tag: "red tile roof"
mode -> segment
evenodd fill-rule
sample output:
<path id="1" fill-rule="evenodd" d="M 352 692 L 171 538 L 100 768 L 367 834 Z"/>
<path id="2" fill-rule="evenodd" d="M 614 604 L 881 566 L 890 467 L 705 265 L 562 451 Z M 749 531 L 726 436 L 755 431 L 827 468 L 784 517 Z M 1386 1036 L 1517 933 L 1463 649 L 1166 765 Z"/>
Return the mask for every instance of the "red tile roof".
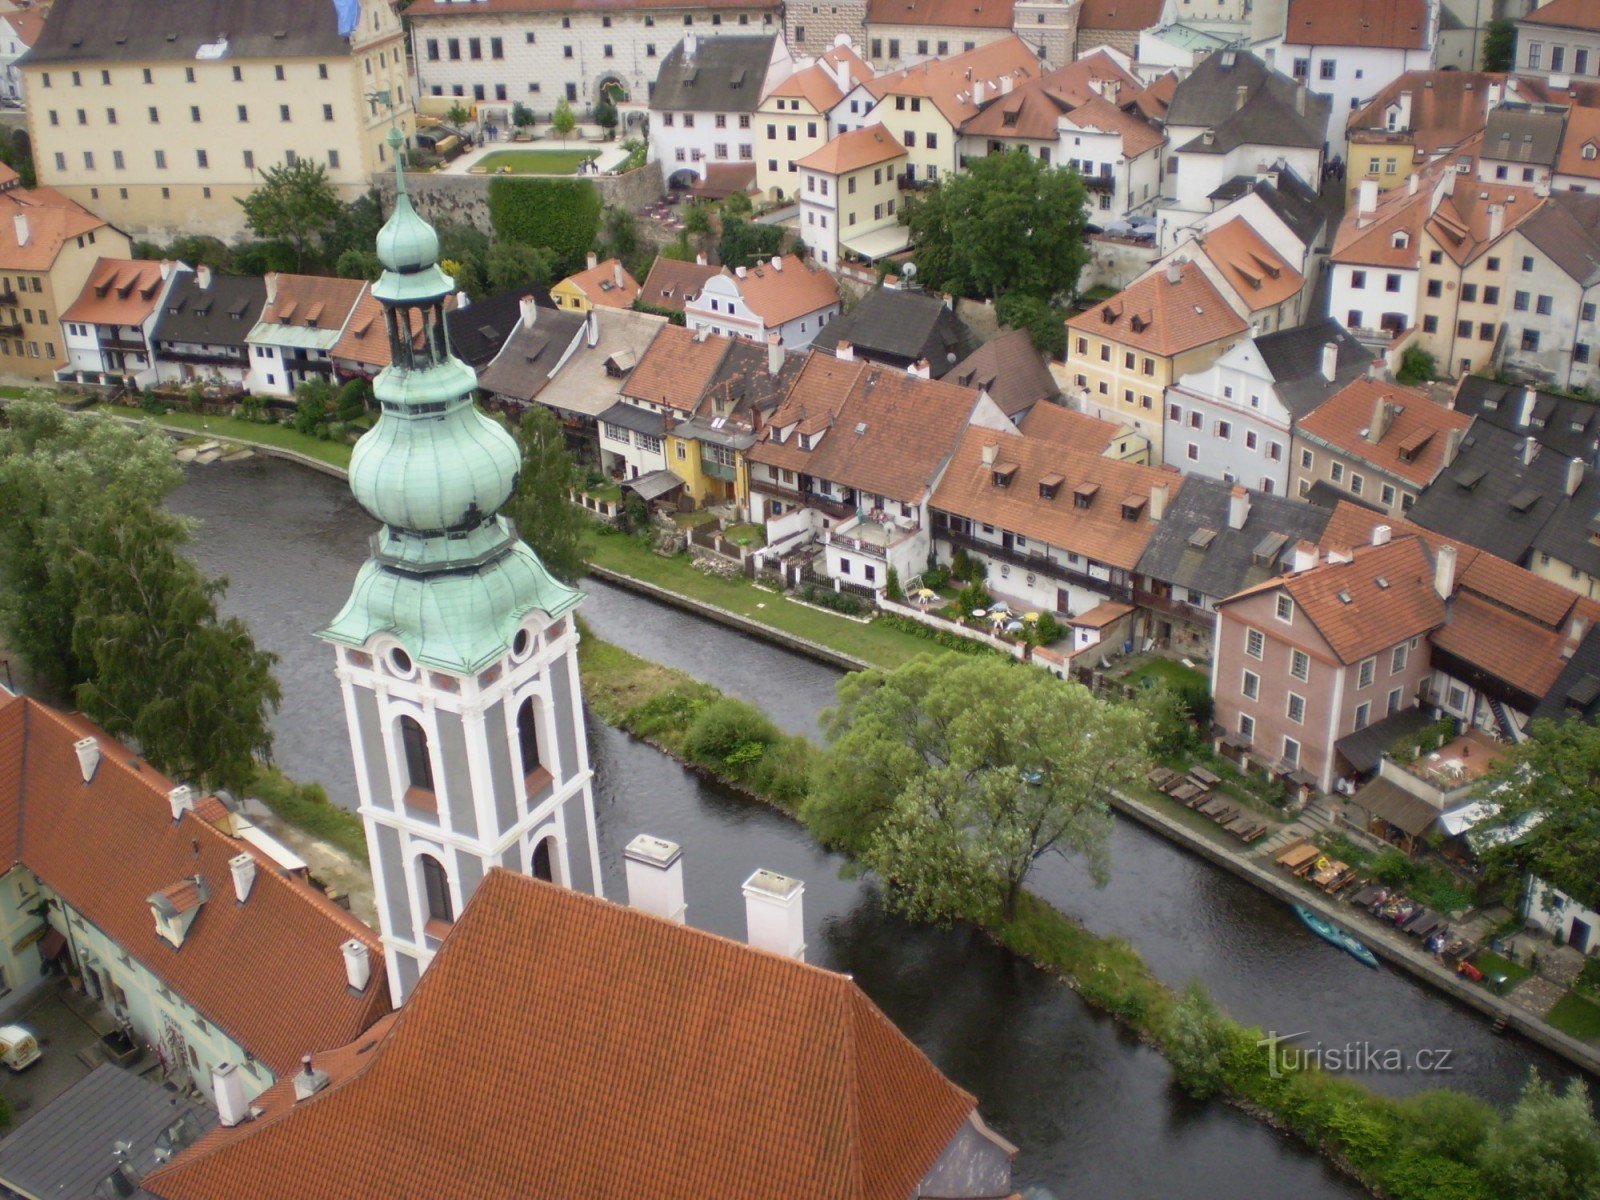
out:
<path id="1" fill-rule="evenodd" d="M 1197 265 L 1174 261 L 1169 267 L 1150 272 L 1113 297 L 1067 320 L 1067 327 L 1167 358 L 1210 343 L 1241 336 L 1249 329 Z"/>
<path id="2" fill-rule="evenodd" d="M 1429 484 L 1442 468 L 1445 443 L 1450 430 L 1465 431 L 1473 419 L 1469 415 L 1433 402 L 1425 393 L 1388 382 L 1361 378 L 1345 386 L 1300 421 L 1302 431 L 1346 454 L 1358 458 L 1386 472 L 1420 485 Z M 1391 404 L 1391 421 L 1377 442 L 1369 440 L 1379 399 Z"/>
<path id="3" fill-rule="evenodd" d="M 173 784 L 82 717 L 67 717 L 25 697 L 0 705 L 0 855 L 7 865 L 19 861 L 228 1037 L 280 1075 L 293 1069 L 304 1052 L 350 1041 L 390 1009 L 382 946 L 374 932 L 301 880 L 284 875 L 266 855 L 189 812 L 174 823 L 168 796 Z M 157 936 L 148 897 L 199 874 L 207 881 L 211 898 L 201 906 L 179 948 Z M 367 945 L 372 978 L 363 993 L 351 995 L 340 946 L 353 937 Z M 229 862 L 241 853 L 259 860 L 254 883 L 246 903 L 236 903 Z M 95 736 L 103 753 L 91 783 L 84 784 L 74 745 L 83 736 Z"/>
<path id="4" fill-rule="evenodd" d="M 396 1197 L 569 1197 L 584 1200 L 703 1200 L 707 1197 L 827 1197 L 831 1200 L 905 1200 L 974 1113 L 975 1099 L 946 1080 L 847 977 L 497 868 L 488 874 L 399 1015 L 382 1035 L 321 1059 L 331 1084 L 309 1100 L 293 1103 L 291 1081 L 266 1092 L 264 1117 L 231 1130 L 217 1130 L 142 1185 L 165 1200 L 392 1200 Z M 546 1033 L 529 1027 L 536 1014 L 561 1014 Z"/>
<path id="5" fill-rule="evenodd" d="M 1329 3 L 1325 0 L 1290 0 L 1285 30 L 1285 43 L 1294 45 L 1317 46 L 1338 46 L 1419 50 L 1428 48 L 1428 0 L 1344 0 L 1340 3 Z"/>

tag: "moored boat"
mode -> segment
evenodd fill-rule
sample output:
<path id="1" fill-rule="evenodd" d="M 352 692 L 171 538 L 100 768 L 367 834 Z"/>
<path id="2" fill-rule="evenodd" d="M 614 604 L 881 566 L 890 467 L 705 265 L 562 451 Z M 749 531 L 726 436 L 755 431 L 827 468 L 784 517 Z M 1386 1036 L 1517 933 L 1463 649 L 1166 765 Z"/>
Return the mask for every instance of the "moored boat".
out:
<path id="1" fill-rule="evenodd" d="M 1304 923 L 1327 942 L 1345 951 L 1367 966 L 1377 968 L 1380 962 L 1368 947 L 1357 938 L 1341 929 L 1304 905 L 1295 904 L 1295 911 Z"/>

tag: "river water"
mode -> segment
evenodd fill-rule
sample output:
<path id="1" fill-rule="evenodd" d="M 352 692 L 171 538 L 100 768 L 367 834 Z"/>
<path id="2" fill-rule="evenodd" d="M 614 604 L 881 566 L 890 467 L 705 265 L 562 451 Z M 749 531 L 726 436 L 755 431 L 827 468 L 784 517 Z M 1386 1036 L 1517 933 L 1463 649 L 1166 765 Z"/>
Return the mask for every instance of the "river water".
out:
<path id="1" fill-rule="evenodd" d="M 1020 1147 L 1017 1182 L 1047 1186 L 1060 1197 L 1333 1197 L 1359 1194 L 1314 1156 L 1223 1105 L 1192 1105 L 1172 1088 L 1164 1060 L 1085 1008 L 1070 992 L 971 933 L 914 927 L 885 913 L 871 884 L 841 876 L 842 861 L 822 851 L 788 818 L 701 782 L 670 760 L 591 717 L 589 728 L 606 892 L 623 897 L 622 846 L 643 831 L 684 845 L 690 923 L 730 936 L 743 937 L 742 879 L 758 865 L 805 879 L 809 960 L 849 973 L 949 1076 L 978 1096 L 986 1119 Z M 1127 936 L 1161 977 L 1175 986 L 1199 977 L 1233 1015 L 1284 1034 L 1306 1031 L 1302 1043 L 1450 1052 L 1448 1072 L 1369 1073 L 1367 1083 L 1395 1094 L 1448 1085 L 1503 1103 L 1514 1096 L 1532 1065 L 1548 1077 L 1567 1078 L 1570 1067 L 1519 1039 L 1493 1036 L 1482 1019 L 1392 969 L 1371 971 L 1311 937 L 1287 907 L 1133 824 L 1119 819 L 1113 838 L 1111 883 L 1098 890 L 1075 864 L 1047 861 L 1031 886 L 1098 932 Z M 285 702 L 274 723 L 277 763 L 293 778 L 322 783 L 336 802 L 354 807 L 355 786 L 330 650 L 310 635 L 342 605 L 373 528 L 340 481 L 289 464 L 260 460 L 193 468 L 171 507 L 200 520 L 194 551 L 203 568 L 231 580 L 225 608 L 247 620 L 260 644 L 276 653 Z M 838 671 L 591 579 L 582 612 L 597 635 L 757 703 L 787 730 L 817 736 L 817 714 L 832 701 Z"/>

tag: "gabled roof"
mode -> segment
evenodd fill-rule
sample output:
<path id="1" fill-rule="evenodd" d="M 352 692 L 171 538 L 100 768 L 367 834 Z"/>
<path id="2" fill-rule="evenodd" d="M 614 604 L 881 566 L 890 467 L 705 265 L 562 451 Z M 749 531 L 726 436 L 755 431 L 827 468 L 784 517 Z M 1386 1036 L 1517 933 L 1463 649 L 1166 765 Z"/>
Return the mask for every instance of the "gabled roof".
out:
<path id="1" fill-rule="evenodd" d="M 931 59 L 892 73 L 878 76 L 866 85 L 872 95 L 880 99 L 890 95 L 929 98 L 951 125 L 958 128 L 978 112 L 982 102 L 1000 94 L 1004 80 L 1014 87 L 1036 76 L 1040 69 L 1040 58 L 1019 38 L 1012 34 L 965 52 L 942 59 Z M 982 95 L 976 103 L 973 97 L 973 83 L 983 83 Z"/>
<path id="2" fill-rule="evenodd" d="M 183 272 L 173 283 L 152 334 L 152 339 L 157 342 L 242 346 L 265 306 L 265 282 L 257 276 L 210 275 L 210 287 L 201 288 L 197 272 Z"/>
<path id="3" fill-rule="evenodd" d="M 446 312 L 445 321 L 452 352 L 470 366 L 481 370 L 499 354 L 509 335 L 521 319 L 521 300 L 530 295 L 540 309 L 540 317 L 557 310 L 546 288 L 530 285 L 503 291 L 462 306 L 457 295 L 457 305 Z"/>
<path id="4" fill-rule="evenodd" d="M 226 55 L 230 59 L 343 58 L 350 53 L 348 42 L 339 35 L 337 8 L 326 0 L 192 0 L 178 9 L 163 0 L 55 0 L 42 34 L 26 58 L 27 65 L 100 62 L 197 61 L 200 49 L 226 38 Z"/>
<path id="5" fill-rule="evenodd" d="M 1425 393 L 1385 381 L 1363 378 L 1354 380 L 1299 421 L 1300 432 L 1391 475 L 1421 486 L 1431 482 L 1442 467 L 1449 432 L 1464 432 L 1472 422 L 1471 416 L 1434 403 Z M 1389 425 L 1374 442 L 1370 437 L 1379 401 L 1387 406 Z"/>
<path id="6" fill-rule="evenodd" d="M 687 56 L 683 39 L 662 60 L 649 108 L 656 112 L 682 111 L 695 112 L 754 112 L 760 104 L 776 40 L 775 34 L 751 36 L 697 36 L 694 56 Z"/>
<path id="7" fill-rule="evenodd" d="M 1229 50 L 1209 56 L 1176 86 L 1164 120 L 1169 130 L 1175 126 L 1209 128 L 1214 131 L 1214 143 L 1207 145 L 1200 136 L 1180 149 L 1221 153 L 1234 146 L 1246 144 L 1318 148 L 1324 144 L 1330 100 L 1315 94 L 1247 52 Z M 1246 89 L 1245 104 L 1239 105 L 1239 88 Z"/>
<path id="8" fill-rule="evenodd" d="M 1364 373 L 1373 357 L 1341 323 L 1330 317 L 1317 322 L 1288 328 L 1253 338 L 1254 344 L 1273 380 L 1278 397 L 1296 419 L 1302 418 L 1346 383 Z M 1322 348 L 1331 342 L 1337 347 L 1334 381 L 1326 379 L 1321 372 Z"/>
<path id="9" fill-rule="evenodd" d="M 100 258 L 91 270 L 78 296 L 61 315 L 60 320 L 89 324 L 140 326 L 154 311 L 164 285 L 163 268 L 170 272 L 172 265 L 155 261 L 108 258 Z"/>
<path id="10" fill-rule="evenodd" d="M 949 1082 L 848 977 L 499 868 L 488 873 L 399 1015 L 381 1036 L 328 1057 L 329 1085 L 311 1100 L 293 1103 L 292 1081 L 267 1092 L 262 1119 L 216 1133 L 143 1183 L 165 1200 L 502 1196 L 699 1200 L 714 1196 L 825 1196 L 838 1200 L 905 1200 L 975 1113 L 975 1099 Z M 559 1036 L 528 1037 L 529 1013 L 561 1013 Z"/>
<path id="11" fill-rule="evenodd" d="M 972 425 L 963 434 L 931 503 L 932 508 L 985 524 L 1122 569 L 1133 570 L 1158 524 L 1149 518 L 1151 487 L 1165 486 L 1170 493 L 1178 489 L 1183 478 L 1171 472 L 1103 457 L 1097 448 L 1075 449 L 1044 437 L 1010 435 Z M 984 463 L 985 447 L 998 447 L 994 463 Z"/>
<path id="12" fill-rule="evenodd" d="M 1306 283 L 1302 273 L 1285 259 L 1241 216 L 1209 230 L 1199 239 L 1200 248 L 1251 313 L 1273 307 L 1298 294 Z"/>
<path id="13" fill-rule="evenodd" d="M 640 292 L 640 285 L 616 258 L 599 261 L 593 266 L 570 276 L 560 282 L 575 288 L 587 298 L 593 306 L 628 309 Z"/>
<path id="14" fill-rule="evenodd" d="M 620 395 L 679 410 L 683 413 L 692 412 L 704 395 L 732 345 L 732 339 L 665 323 L 660 329 L 622 386 Z"/>
<path id="15" fill-rule="evenodd" d="M 720 273 L 720 267 L 704 263 L 680 261 L 657 255 L 640 290 L 639 301 L 655 308 L 667 309 L 683 313 L 685 299 L 697 294 L 706 280 Z"/>
<path id="16" fill-rule="evenodd" d="M 906 156 L 907 149 L 878 122 L 836 136 L 822 146 L 801 158 L 796 165 L 800 168 L 838 175 L 887 162 Z"/>
<path id="17" fill-rule="evenodd" d="M 173 784 L 97 727 L 26 698 L 5 699 L 0 691 L 0 854 L 6 864 L 19 861 L 217 1028 L 281 1076 L 309 1049 L 350 1041 L 390 1008 L 381 942 L 373 932 L 302 880 L 282 873 L 271 859 L 190 812 L 174 822 L 168 797 Z M 194 917 L 179 948 L 157 936 L 147 897 L 195 874 L 208 881 L 210 896 Z M 340 945 L 354 937 L 367 947 L 372 978 L 363 993 L 351 994 Z M 256 877 L 247 901 L 236 903 L 229 862 L 241 853 L 257 859 Z M 102 756 L 90 783 L 84 783 L 74 745 L 82 737 L 96 737 Z"/>
<path id="18" fill-rule="evenodd" d="M 479 373 L 479 387 L 495 395 L 526 402 L 540 395 L 572 347 L 584 339 L 587 315 L 569 310 L 536 309 L 536 319 L 531 326 L 520 321 L 509 331 L 499 352 Z"/>
<path id="19" fill-rule="evenodd" d="M 1202 270 L 1191 263 L 1174 260 L 1166 267 L 1147 274 L 1116 295 L 1067 320 L 1067 328 L 1095 335 L 1165 358 L 1246 333 L 1250 327 L 1235 313 Z"/>
<path id="20" fill-rule="evenodd" d="M 1084 0 L 1078 19 L 1079 30 L 1103 30 L 1137 32 L 1160 25 L 1165 0 Z"/>
<path id="21" fill-rule="evenodd" d="M 1552 0 L 1520 19 L 1520 23 L 1595 31 L 1600 31 L 1600 13 L 1590 0 Z"/>
<path id="22" fill-rule="evenodd" d="M 902 368 L 926 358 L 933 378 L 944 378 L 958 361 L 978 348 L 978 337 L 936 293 L 881 287 L 868 291 L 853 309 L 832 319 L 811 344 L 817 349 L 834 353 L 841 342 L 850 342 L 857 357 Z"/>
<path id="23" fill-rule="evenodd" d="M 875 76 L 873 68 L 861 59 L 849 45 L 834 46 L 819 56 L 815 63 L 795 71 L 768 91 L 766 98 L 783 97 L 805 99 L 818 114 L 825 114 L 844 97 L 847 90 L 839 87 L 839 68 L 843 68 L 850 88 L 863 83 Z"/>
<path id="24" fill-rule="evenodd" d="M 1290 0 L 1285 29 L 1285 44 L 1300 46 L 1337 46 L 1410 50 L 1426 49 L 1430 44 L 1427 0 L 1348 0 L 1333 5 L 1324 0 Z"/>
<path id="25" fill-rule="evenodd" d="M 1034 346 L 1027 330 L 1018 329 L 1004 333 L 980 346 L 943 376 L 959 386 L 984 389 L 1008 417 L 1049 400 L 1060 392 L 1044 358 Z M 1108 422 L 1096 422 L 1110 427 L 1105 435 L 1107 441 L 1118 427 Z"/>
<path id="26" fill-rule="evenodd" d="M 1011 30 L 1013 23 L 1014 0 L 867 0 L 865 20 L 869 24 L 900 24 L 921 26 Z"/>
<path id="27" fill-rule="evenodd" d="M 771 261 L 760 262 L 748 268 L 743 276 L 724 268 L 723 274 L 733 280 L 742 299 L 770 330 L 794 319 L 837 305 L 840 301 L 837 278 L 811 261 L 789 254 Z"/>

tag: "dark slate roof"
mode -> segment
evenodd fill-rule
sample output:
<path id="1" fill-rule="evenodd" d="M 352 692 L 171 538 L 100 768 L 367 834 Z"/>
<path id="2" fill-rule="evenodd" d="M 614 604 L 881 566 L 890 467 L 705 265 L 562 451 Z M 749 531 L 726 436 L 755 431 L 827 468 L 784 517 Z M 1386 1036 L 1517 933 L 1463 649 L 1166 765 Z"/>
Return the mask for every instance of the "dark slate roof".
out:
<path id="1" fill-rule="evenodd" d="M 1178 84 L 1165 118 L 1167 126 L 1209 127 L 1216 134 L 1212 146 L 1203 145 L 1199 136 L 1181 150 L 1219 154 L 1239 145 L 1252 144 L 1321 148 L 1325 140 L 1330 101 L 1297 85 L 1293 79 L 1272 69 L 1251 53 L 1231 50 L 1211 54 Z M 1238 87 L 1248 88 L 1246 103 L 1238 106 Z"/>
<path id="2" fill-rule="evenodd" d="M 1548 111 L 1515 105 L 1503 105 L 1488 113 L 1481 155 L 1484 159 L 1528 165 L 1553 166 L 1556 160 L 1565 123 L 1565 110 Z"/>
<path id="3" fill-rule="evenodd" d="M 1242 530 L 1231 530 L 1227 520 L 1232 484 L 1192 474 L 1185 477 L 1174 501 L 1157 525 L 1136 568 L 1141 575 L 1219 599 L 1277 576 L 1300 540 L 1319 541 L 1332 512 L 1290 498 L 1250 491 L 1250 510 Z M 1202 529 L 1215 534 L 1202 549 L 1193 544 Z"/>
<path id="4" fill-rule="evenodd" d="M 1518 232 L 1541 249 L 1571 278 L 1587 289 L 1600 281 L 1600 196 L 1585 193 L 1554 192 L 1517 226 Z"/>
<path id="5" fill-rule="evenodd" d="M 866 293 L 853 309 L 829 321 L 811 345 L 832 355 L 840 341 L 850 341 L 858 357 L 885 365 L 906 367 L 926 357 L 934 379 L 942 378 L 961 360 L 977 348 L 979 341 L 970 328 L 935 293 L 880 287 Z"/>
<path id="6" fill-rule="evenodd" d="M 85 1197 L 116 1194 L 97 1188 L 114 1167 L 113 1146 L 118 1140 L 132 1143 L 126 1161 L 136 1180 L 159 1165 L 157 1150 L 180 1150 L 217 1124 L 215 1111 L 119 1067 L 104 1063 L 32 1116 L 26 1123 L 0 1143 L 0 1184 L 16 1193 L 39 1196 Z M 181 1119 L 183 1126 L 175 1143 L 168 1134 Z"/>
<path id="7" fill-rule="evenodd" d="M 1564 497 L 1563 490 L 1568 459 L 1549 450 L 1541 450 L 1529 466 L 1522 463 L 1523 438 L 1510 431 L 1477 422 L 1464 437 L 1457 458 L 1419 496 L 1408 516 L 1413 522 L 1516 563 L 1523 563 L 1531 546 Z"/>
<path id="8" fill-rule="evenodd" d="M 1018 414 L 1059 394 L 1059 388 L 1043 356 L 1035 347 L 1028 331 L 1019 329 L 1004 333 L 979 347 L 953 368 L 947 378 L 962 387 L 983 388 L 1007 415 L 1015 419 Z"/>
<path id="9" fill-rule="evenodd" d="M 1303 418 L 1329 397 L 1366 370 L 1372 356 L 1343 325 L 1333 318 L 1294 327 L 1255 337 L 1254 343 L 1275 382 L 1277 393 L 1296 420 Z M 1321 373 L 1322 347 L 1331 340 L 1339 346 L 1335 380 L 1329 382 Z"/>
<path id="10" fill-rule="evenodd" d="M 1591 722 L 1600 716 L 1600 626 L 1596 626 L 1587 633 L 1547 694 L 1533 710 L 1532 720 L 1546 719 L 1559 722 L 1575 715 Z"/>
<path id="11" fill-rule="evenodd" d="M 598 420 L 616 426 L 659 437 L 663 435 L 665 426 L 663 414 L 648 411 L 635 405 L 620 401 L 599 414 Z"/>
<path id="12" fill-rule="evenodd" d="M 1360 773 L 1376 770 L 1382 755 L 1403 737 L 1417 733 L 1433 722 L 1422 708 L 1408 708 L 1390 715 L 1338 740 L 1334 748 Z"/>
<path id="13" fill-rule="evenodd" d="M 542 287 L 529 286 L 492 295 L 447 312 L 445 320 L 452 351 L 459 358 L 480 370 L 489 364 L 501 350 L 507 338 L 520 319 L 520 301 L 523 296 L 532 295 L 541 310 L 540 319 L 558 312 L 547 290 Z"/>
<path id="14" fill-rule="evenodd" d="M 348 55 L 348 42 L 339 36 L 334 0 L 150 0 L 56 0 L 39 40 L 26 57 L 28 65 L 167 60 L 195 61 L 199 48 L 227 37 L 226 59 L 320 57 Z"/>
<path id="15" fill-rule="evenodd" d="M 1546 449 L 1567 458 L 1580 457 L 1595 464 L 1600 448 L 1600 404 L 1559 394 L 1500 382 L 1487 377 L 1469 376 L 1460 383 L 1454 402 L 1455 409 L 1475 416 L 1478 428 L 1488 424 L 1525 436 L 1531 433 Z"/>
<path id="16" fill-rule="evenodd" d="M 551 375 L 575 340 L 583 338 L 587 317 L 583 314 L 569 311 L 540 309 L 532 327 L 517 323 L 497 356 L 479 374 L 480 387 L 497 395 L 529 402 L 546 386 Z"/>
<path id="17" fill-rule="evenodd" d="M 153 341 L 242 346 L 259 317 L 266 302 L 265 282 L 261 277 L 212 274 L 210 288 L 201 289 L 196 272 L 184 272 L 173 284 L 153 331 Z"/>
<path id="18" fill-rule="evenodd" d="M 694 57 L 687 60 L 682 40 L 668 53 L 660 68 L 650 106 L 654 111 L 753 112 L 759 105 L 776 35 L 698 37 Z"/>

